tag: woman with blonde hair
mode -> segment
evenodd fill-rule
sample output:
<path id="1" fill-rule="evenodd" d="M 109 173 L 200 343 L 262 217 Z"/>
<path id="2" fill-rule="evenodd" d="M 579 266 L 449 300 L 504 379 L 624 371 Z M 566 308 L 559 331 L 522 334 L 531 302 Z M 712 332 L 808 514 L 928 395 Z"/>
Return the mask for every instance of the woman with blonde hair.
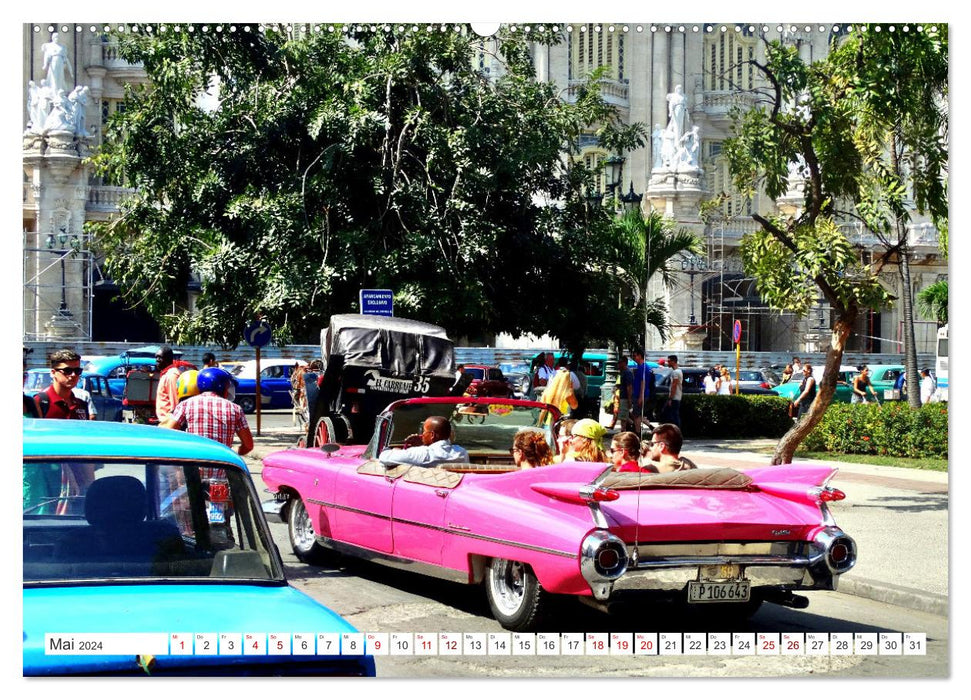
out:
<path id="1" fill-rule="evenodd" d="M 563 367 L 556 371 L 544 390 L 539 400 L 544 403 L 550 404 L 559 409 L 561 415 L 566 415 L 570 409 L 576 409 L 579 404 L 574 392 L 570 372 Z M 540 422 L 551 422 L 552 416 L 544 412 Z"/>
<path id="2" fill-rule="evenodd" d="M 511 451 L 515 465 L 521 469 L 533 468 L 553 464 L 553 454 L 543 432 L 535 429 L 524 429 L 517 432 L 513 441 L 513 446 Z"/>
<path id="3" fill-rule="evenodd" d="M 606 433 L 606 429 L 593 419 L 581 419 L 575 423 L 572 429 L 571 451 L 566 458 L 574 461 L 591 462 L 608 462 L 608 458 L 602 447 L 603 438 Z"/>
<path id="4" fill-rule="evenodd" d="M 732 391 L 732 383 L 731 376 L 727 368 L 723 367 L 721 371 L 720 383 L 718 386 L 718 395 L 731 395 Z"/>

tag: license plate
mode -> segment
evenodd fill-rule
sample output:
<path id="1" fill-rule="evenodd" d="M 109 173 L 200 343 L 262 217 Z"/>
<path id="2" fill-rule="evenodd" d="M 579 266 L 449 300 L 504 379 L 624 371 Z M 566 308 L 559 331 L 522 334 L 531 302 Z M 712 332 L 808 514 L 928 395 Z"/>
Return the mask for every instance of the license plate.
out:
<path id="1" fill-rule="evenodd" d="M 225 504 L 221 503 L 214 503 L 210 501 L 208 504 L 208 518 L 210 523 L 225 523 L 226 520 L 225 515 Z"/>
<path id="2" fill-rule="evenodd" d="M 688 593 L 688 603 L 719 603 L 748 602 L 750 598 L 750 581 L 695 581 L 689 582 Z"/>

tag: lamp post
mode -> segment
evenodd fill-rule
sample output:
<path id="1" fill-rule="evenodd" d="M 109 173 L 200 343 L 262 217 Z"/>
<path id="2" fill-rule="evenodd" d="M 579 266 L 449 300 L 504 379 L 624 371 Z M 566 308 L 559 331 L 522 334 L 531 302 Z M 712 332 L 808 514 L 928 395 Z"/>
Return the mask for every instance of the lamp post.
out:
<path id="1" fill-rule="evenodd" d="M 58 256 L 61 274 L 61 298 L 58 311 L 51 319 L 49 325 L 55 327 L 65 327 L 73 324 L 73 315 L 67 307 L 66 296 L 66 275 L 65 258 L 69 255 L 75 257 L 80 249 L 80 241 L 77 235 L 71 235 L 67 233 L 66 227 L 61 227 L 56 235 L 52 233 L 47 234 L 46 245 L 47 249 Z"/>
<path id="2" fill-rule="evenodd" d="M 613 340 L 609 340 L 607 358 L 605 364 L 605 376 L 601 394 L 601 405 L 606 405 L 612 397 L 613 391 L 618 375 L 618 348 Z M 621 188 L 622 165 L 624 161 L 623 157 L 618 156 L 608 159 L 607 164 L 611 181 L 608 186 L 612 194 Z M 639 210 L 643 195 L 634 191 L 633 181 L 631 181 L 629 191 L 625 194 L 620 195 L 619 199 L 624 211 Z M 620 305 L 620 298 L 617 303 Z"/>
<path id="3" fill-rule="evenodd" d="M 694 277 L 707 271 L 707 263 L 705 259 L 700 256 L 689 254 L 682 256 L 681 263 L 681 270 L 690 276 L 690 314 L 688 322 L 689 326 L 697 326 L 695 313 L 694 298 Z"/>

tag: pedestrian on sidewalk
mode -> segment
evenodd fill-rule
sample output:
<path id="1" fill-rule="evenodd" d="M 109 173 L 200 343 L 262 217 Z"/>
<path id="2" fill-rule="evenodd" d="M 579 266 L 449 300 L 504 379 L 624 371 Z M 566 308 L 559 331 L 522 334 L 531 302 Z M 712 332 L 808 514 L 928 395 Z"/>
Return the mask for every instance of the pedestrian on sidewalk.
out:
<path id="1" fill-rule="evenodd" d="M 863 366 L 857 376 L 852 381 L 852 390 L 851 403 L 857 404 L 860 403 L 867 403 L 866 391 L 869 391 L 875 401 L 879 402 L 878 397 L 869 377 L 869 367 Z"/>
<path id="2" fill-rule="evenodd" d="M 796 421 L 811 409 L 810 408 L 816 396 L 817 387 L 815 378 L 813 376 L 813 369 L 811 365 L 807 364 L 803 367 L 803 378 L 800 385 L 800 393 L 794 402 L 798 408 L 796 417 Z"/>
<path id="3" fill-rule="evenodd" d="M 675 355 L 669 355 L 667 365 L 673 369 L 670 375 L 670 386 L 668 399 L 665 405 L 665 410 L 662 414 L 662 418 L 675 425 L 680 429 L 680 407 L 683 391 L 683 373 L 678 366 L 678 357 Z M 722 371 L 727 373 L 727 369 Z"/>

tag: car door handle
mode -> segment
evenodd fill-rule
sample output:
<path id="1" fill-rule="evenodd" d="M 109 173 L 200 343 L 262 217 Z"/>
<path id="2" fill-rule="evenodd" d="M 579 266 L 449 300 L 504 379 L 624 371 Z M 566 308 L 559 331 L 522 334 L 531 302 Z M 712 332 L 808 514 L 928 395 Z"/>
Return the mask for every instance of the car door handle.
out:
<path id="1" fill-rule="evenodd" d="M 436 496 L 440 497 L 441 498 L 445 498 L 448 496 L 449 492 L 446 490 L 440 489 L 436 489 L 435 492 Z"/>

